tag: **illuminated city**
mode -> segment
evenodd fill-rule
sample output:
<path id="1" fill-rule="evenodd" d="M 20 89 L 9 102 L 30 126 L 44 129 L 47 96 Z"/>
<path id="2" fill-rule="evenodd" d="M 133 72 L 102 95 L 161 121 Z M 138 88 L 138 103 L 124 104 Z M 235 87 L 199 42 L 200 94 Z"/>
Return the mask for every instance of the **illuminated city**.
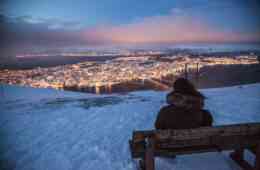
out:
<path id="1" fill-rule="evenodd" d="M 185 66 L 189 70 L 194 70 L 202 68 L 206 66 L 223 65 L 237 65 L 241 64 L 245 65 L 256 64 L 258 63 L 257 56 L 253 55 L 249 56 L 224 57 L 201 57 L 179 56 L 167 56 L 160 58 L 147 55 L 145 56 L 137 56 L 139 57 L 129 56 L 119 57 L 115 59 L 100 63 L 101 62 L 85 62 L 74 64 L 45 68 L 38 68 L 27 70 L 4 70 L 0 71 L 0 82 L 10 84 L 26 86 L 46 88 L 65 89 L 73 88 L 80 91 L 81 89 L 94 87 L 97 94 L 101 86 L 110 88 L 114 85 L 135 80 L 151 81 L 154 83 L 164 84 L 159 81 L 168 75 L 179 76 L 185 72 Z"/>

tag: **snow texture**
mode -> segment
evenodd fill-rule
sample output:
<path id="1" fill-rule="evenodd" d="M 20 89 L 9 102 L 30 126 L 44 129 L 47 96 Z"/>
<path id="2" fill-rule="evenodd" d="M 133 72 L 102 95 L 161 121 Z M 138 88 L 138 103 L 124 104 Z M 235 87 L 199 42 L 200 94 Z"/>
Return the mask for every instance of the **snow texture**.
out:
<path id="1" fill-rule="evenodd" d="M 138 166 L 137 161 L 131 159 L 129 150 L 128 141 L 131 137 L 133 130 L 139 130 L 152 129 L 158 111 L 165 103 L 165 98 L 166 92 L 144 91 L 125 94 L 102 95 L 98 96 L 90 94 L 60 91 L 49 89 L 37 89 L 22 87 L 2 85 L 0 102 L 1 115 L 0 124 L 0 169 L 14 170 L 131 170 L 135 170 Z M 215 89 L 201 90 L 207 98 L 206 106 L 213 114 L 216 125 L 260 121 L 260 84 L 246 85 Z M 228 157 L 228 152 L 220 153 L 208 153 L 178 156 L 176 159 L 156 158 L 156 168 L 163 170 L 236 170 L 240 168 Z M 252 162 L 254 157 L 247 152 L 246 156 Z"/>

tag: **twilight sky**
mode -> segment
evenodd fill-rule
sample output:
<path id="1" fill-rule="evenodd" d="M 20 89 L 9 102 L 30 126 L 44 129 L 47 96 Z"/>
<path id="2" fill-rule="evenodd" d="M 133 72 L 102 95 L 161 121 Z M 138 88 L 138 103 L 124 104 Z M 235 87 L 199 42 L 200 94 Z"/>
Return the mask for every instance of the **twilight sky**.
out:
<path id="1" fill-rule="evenodd" d="M 1 53 L 19 53 L 26 52 L 37 49 L 50 49 L 83 46 L 89 46 L 131 43 L 137 44 L 158 43 L 237 43 L 260 42 L 260 2 L 257 0 L 25 0 L 2 0 L 0 3 L 0 30 L 3 38 L 0 47 Z"/>

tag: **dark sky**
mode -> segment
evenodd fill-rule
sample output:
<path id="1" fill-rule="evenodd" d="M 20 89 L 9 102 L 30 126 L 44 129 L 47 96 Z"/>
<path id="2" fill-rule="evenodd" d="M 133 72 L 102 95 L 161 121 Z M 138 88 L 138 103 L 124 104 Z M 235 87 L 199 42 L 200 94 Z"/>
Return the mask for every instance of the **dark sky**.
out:
<path id="1" fill-rule="evenodd" d="M 0 49 L 3 54 L 9 54 L 30 53 L 30 51 L 45 50 L 56 50 L 62 48 L 71 48 L 79 46 L 91 46 L 130 43 L 138 44 L 139 43 L 195 43 L 199 42 L 208 43 L 225 43 L 229 42 L 236 43 L 260 42 L 260 3 L 256 0 L 103 0 L 25 0 L 2 0 L 0 6 L 0 18 L 1 44 Z"/>

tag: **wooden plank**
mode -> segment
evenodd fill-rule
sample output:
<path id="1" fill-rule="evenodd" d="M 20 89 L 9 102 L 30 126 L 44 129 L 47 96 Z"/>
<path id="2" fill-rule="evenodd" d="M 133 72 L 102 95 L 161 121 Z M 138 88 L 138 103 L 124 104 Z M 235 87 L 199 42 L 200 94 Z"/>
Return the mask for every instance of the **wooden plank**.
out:
<path id="1" fill-rule="evenodd" d="M 199 146 L 195 147 L 188 147 L 172 149 L 155 149 L 154 154 L 157 158 L 157 156 L 162 157 L 175 157 L 177 155 L 182 155 L 193 154 L 209 152 L 218 152 L 224 150 L 233 150 L 229 148 L 226 148 L 220 149 L 213 146 Z M 142 158 L 144 156 L 145 152 L 145 150 L 140 150 L 138 151 L 133 153 L 132 157 L 135 158 Z"/>
<path id="2" fill-rule="evenodd" d="M 235 136 L 224 136 L 226 137 L 220 136 L 216 136 L 208 137 L 197 139 L 176 140 L 175 139 L 169 140 L 157 140 L 157 145 L 155 145 L 159 148 L 181 148 L 185 147 L 202 146 L 207 146 L 224 147 L 229 147 L 234 148 L 245 147 L 254 146 L 259 140 L 260 142 L 260 136 L 246 136 L 242 135 L 242 136 L 237 135 Z"/>
<path id="3" fill-rule="evenodd" d="M 227 125 L 223 126 L 207 127 L 198 128 L 194 129 L 174 130 L 156 130 L 153 132 L 156 138 L 161 139 L 159 140 L 168 139 L 184 139 L 182 140 L 189 139 L 198 139 L 203 138 L 207 136 L 209 137 L 212 136 L 221 136 L 240 135 L 255 135 L 260 134 L 260 123 L 253 123 L 251 124 L 245 124 Z"/>

